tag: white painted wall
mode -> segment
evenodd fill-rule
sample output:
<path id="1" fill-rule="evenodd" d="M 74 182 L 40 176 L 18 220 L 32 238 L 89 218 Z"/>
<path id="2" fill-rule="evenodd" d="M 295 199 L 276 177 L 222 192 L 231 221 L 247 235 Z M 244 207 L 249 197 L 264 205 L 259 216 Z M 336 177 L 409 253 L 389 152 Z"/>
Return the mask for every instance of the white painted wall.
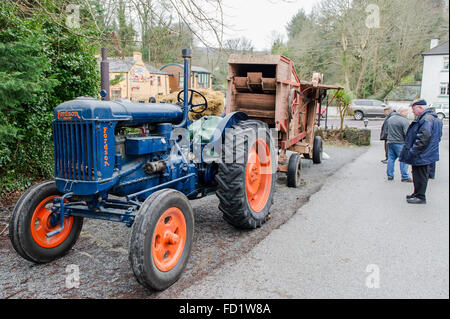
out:
<path id="1" fill-rule="evenodd" d="M 448 104 L 449 99 L 448 94 L 446 97 L 442 97 L 440 93 L 440 83 L 449 83 L 449 74 L 448 70 L 444 71 L 444 55 L 431 55 L 429 56 L 424 56 L 423 72 L 421 92 L 421 98 L 425 99 L 429 105 L 441 102 L 447 102 Z M 450 55 L 446 55 L 447 59 Z"/>

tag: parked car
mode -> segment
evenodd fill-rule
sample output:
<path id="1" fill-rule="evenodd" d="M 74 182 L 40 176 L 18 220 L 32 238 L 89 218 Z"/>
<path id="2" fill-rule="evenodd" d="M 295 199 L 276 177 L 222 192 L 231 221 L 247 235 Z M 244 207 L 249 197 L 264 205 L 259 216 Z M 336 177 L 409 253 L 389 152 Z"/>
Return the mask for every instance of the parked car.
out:
<path id="1" fill-rule="evenodd" d="M 435 111 L 440 119 L 442 120 L 448 118 L 449 118 L 449 103 L 434 103 L 436 104 L 432 104 L 431 106 Z"/>
<path id="2" fill-rule="evenodd" d="M 359 99 L 360 100 L 355 100 L 351 102 L 350 108 L 353 112 L 355 120 L 362 120 L 366 117 L 384 117 L 384 109 L 387 105 L 382 102 L 377 100 Z"/>

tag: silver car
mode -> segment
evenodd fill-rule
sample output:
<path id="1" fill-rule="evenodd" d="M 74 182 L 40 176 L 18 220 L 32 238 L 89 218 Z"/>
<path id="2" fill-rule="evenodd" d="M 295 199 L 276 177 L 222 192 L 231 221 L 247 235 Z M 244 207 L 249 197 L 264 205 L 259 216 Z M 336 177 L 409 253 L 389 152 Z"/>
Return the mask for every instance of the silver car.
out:
<path id="1" fill-rule="evenodd" d="M 449 118 L 449 103 L 436 103 L 431 106 L 435 111 L 435 112 L 441 120 L 448 118 Z"/>
<path id="2" fill-rule="evenodd" d="M 382 102 L 377 100 L 359 99 L 357 100 L 353 100 L 350 106 L 350 108 L 353 112 L 355 120 L 363 120 L 364 117 L 384 117 L 384 109 L 387 105 Z"/>

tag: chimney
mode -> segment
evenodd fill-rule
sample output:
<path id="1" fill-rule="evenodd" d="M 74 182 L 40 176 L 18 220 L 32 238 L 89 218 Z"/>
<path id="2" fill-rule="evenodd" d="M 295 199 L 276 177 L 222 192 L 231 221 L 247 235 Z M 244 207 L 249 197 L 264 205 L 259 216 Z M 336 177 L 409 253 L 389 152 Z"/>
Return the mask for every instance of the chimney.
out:
<path id="1" fill-rule="evenodd" d="M 133 59 L 134 59 L 136 63 L 140 63 L 141 64 L 143 63 L 142 58 L 142 53 L 137 51 L 136 51 L 134 52 L 133 53 Z"/>
<path id="2" fill-rule="evenodd" d="M 433 38 L 431 41 L 430 46 L 430 50 L 438 46 L 439 44 L 439 38 Z"/>
<path id="3" fill-rule="evenodd" d="M 107 52 L 106 48 L 102 48 L 101 51 L 102 60 L 101 61 L 101 90 L 104 91 L 105 95 L 101 97 L 105 100 L 108 101 L 110 100 L 110 88 L 109 67 L 109 63 L 107 59 Z"/>

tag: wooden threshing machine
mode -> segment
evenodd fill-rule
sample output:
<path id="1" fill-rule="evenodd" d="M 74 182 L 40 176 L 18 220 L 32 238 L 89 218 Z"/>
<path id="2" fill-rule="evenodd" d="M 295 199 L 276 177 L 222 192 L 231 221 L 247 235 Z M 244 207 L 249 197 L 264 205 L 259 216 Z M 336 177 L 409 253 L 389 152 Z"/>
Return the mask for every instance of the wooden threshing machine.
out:
<path id="1" fill-rule="evenodd" d="M 248 54 L 244 55 L 232 54 L 228 61 L 229 66 L 228 85 L 226 104 L 226 113 L 241 111 L 247 113 L 250 118 L 267 123 L 270 128 L 275 128 L 278 133 L 279 152 L 278 157 L 278 171 L 287 173 L 288 187 L 296 187 L 300 186 L 301 168 L 301 154 L 304 158 L 312 159 L 314 163 L 322 163 L 322 140 L 320 136 L 315 136 L 315 127 L 320 121 L 322 102 L 328 89 L 341 90 L 341 87 L 323 84 L 323 75 L 319 73 L 314 73 L 311 82 L 300 80 L 294 68 L 293 62 L 287 58 L 279 55 L 254 55 Z"/>

